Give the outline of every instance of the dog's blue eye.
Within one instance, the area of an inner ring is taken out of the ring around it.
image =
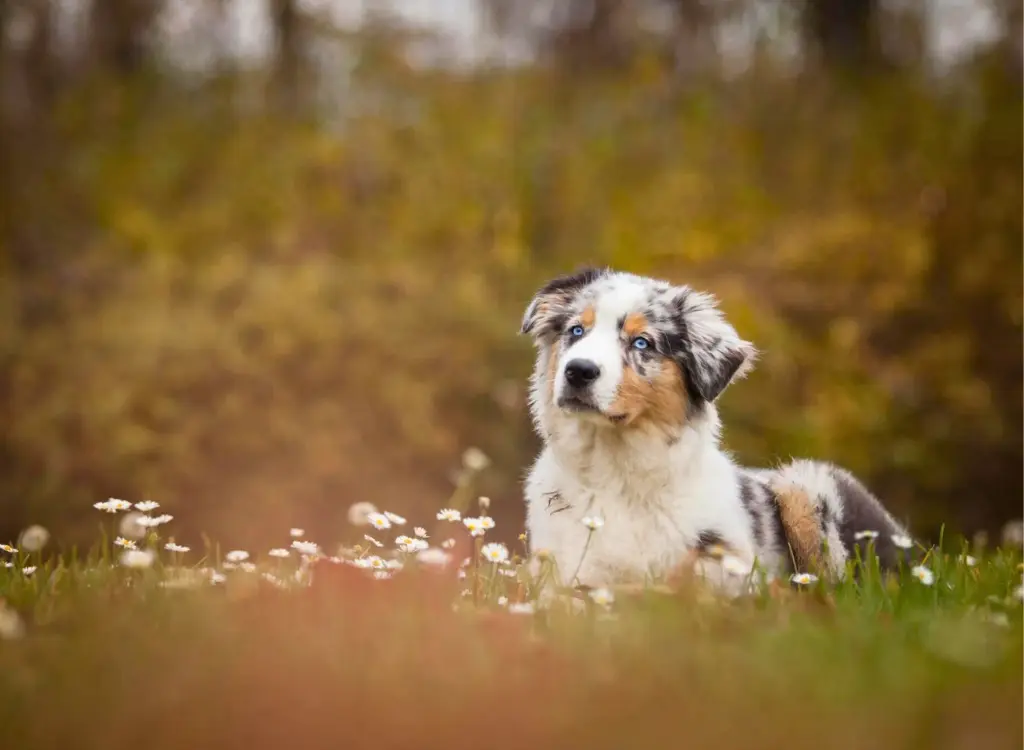
[[[585,332],[583,327],[579,325],[575,325],[570,330],[570,335],[573,337],[581,337]]]
[[[649,349],[650,343],[647,339],[642,337],[637,337],[639,338],[634,339],[632,345],[634,349],[640,350],[644,350]]]

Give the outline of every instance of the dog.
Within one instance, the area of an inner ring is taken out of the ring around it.
[[[884,567],[894,565],[909,542],[907,532],[857,478],[840,467],[820,461],[797,460],[769,469],[742,468],[720,445],[721,424],[715,403],[729,385],[749,373],[759,352],[726,319],[713,295],[661,280],[608,269],[587,268],[552,280],[537,292],[524,313],[520,332],[532,337],[537,354],[530,382],[530,414],[544,446],[526,476],[525,489],[527,534],[532,555],[554,559],[554,583],[560,587],[599,587],[645,583],[669,577],[713,549],[727,554],[732,572],[764,571],[770,576],[818,570],[839,578],[846,574],[847,561],[859,553],[864,560],[870,544]]]

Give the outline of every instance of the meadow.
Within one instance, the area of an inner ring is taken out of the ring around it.
[[[0,581],[0,722],[6,748],[119,748],[706,747],[769,748],[1019,748],[1022,741],[1022,568],[1020,551],[907,543],[906,557],[897,574],[881,575],[873,557],[850,564],[844,581],[825,581],[807,573],[786,580],[753,573],[740,596],[727,597],[684,571],[674,579],[628,589],[564,591],[542,608],[534,601],[551,561],[543,562],[535,579],[527,568],[525,536],[512,546],[487,540],[495,531],[487,498],[468,503],[465,494],[428,518],[407,519],[364,502],[350,507],[348,537],[330,546],[311,529],[282,529],[279,547],[260,552],[207,545],[195,550],[174,541],[175,518],[151,501],[108,500],[94,503],[103,540],[87,554],[47,551],[49,533],[40,526],[23,531],[18,544],[4,545]]]

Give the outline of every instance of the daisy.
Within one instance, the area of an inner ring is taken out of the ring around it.
[[[394,513],[385,510],[384,514],[390,522],[396,525],[403,525],[406,523],[406,519],[403,517]]]
[[[320,551],[318,545],[309,541],[294,540],[291,545],[292,548],[296,550],[301,554],[309,556],[314,556],[318,555]]]
[[[422,527],[414,527],[414,533],[417,537],[424,538],[428,537],[426,530]]]
[[[0,544],[0,551],[12,554],[19,552],[16,548],[8,544]]]
[[[276,558],[286,558],[290,556],[290,550],[282,548],[274,548],[268,551],[268,556]]]
[[[891,540],[896,547],[903,549],[910,549],[914,546],[913,541],[910,537],[902,534],[895,534],[897,535],[892,535]]]
[[[225,554],[225,560],[232,563],[239,563],[249,559],[249,552],[242,550],[232,550]]]
[[[401,549],[406,552],[418,552],[426,550],[429,545],[425,540],[415,538],[403,537],[407,541],[401,542],[395,541]]]
[[[496,543],[490,543],[482,547],[481,551],[481,555],[486,559],[493,563],[502,563],[508,560],[509,554],[507,549],[504,544]]]
[[[486,530],[493,529],[495,525],[495,523],[491,517],[487,516],[482,516],[477,520],[479,520],[481,527]]]
[[[507,568],[502,568],[498,572],[507,577],[512,578],[517,577],[517,572],[515,569]]]
[[[391,522],[385,514],[374,512],[367,514],[367,518],[370,525],[379,530],[385,530],[391,528]]]
[[[37,566],[27,566],[22,569],[23,575],[30,576],[37,570]]]
[[[601,528],[604,524],[604,520],[599,517],[585,517],[581,520],[583,525],[592,531],[595,531]]]
[[[382,570],[386,568],[387,566],[386,562],[378,556],[372,556],[365,558],[367,561],[367,567],[375,569]]]
[[[364,535],[364,539],[379,548],[383,547],[384,545],[373,537],[369,535]]]
[[[596,588],[598,589],[593,589],[588,592],[589,597],[598,605],[607,606],[611,605],[614,601],[614,596],[611,590],[604,588]]]
[[[226,577],[222,574],[215,571],[210,571],[210,583],[215,585],[222,583],[226,581]]]
[[[802,585],[811,585],[819,579],[816,575],[809,573],[799,573],[791,576],[790,580],[795,583]]]
[[[926,567],[922,566],[915,566],[911,571],[912,575],[923,584],[929,586],[934,583],[934,575],[932,571]]]
[[[305,535],[305,531],[300,528],[291,528],[289,531],[290,536],[294,538],[301,538]]]
[[[239,566],[244,572],[251,573],[256,571],[257,567],[254,563],[250,562],[242,562]]]
[[[93,507],[108,513],[114,513],[127,510],[132,507],[129,502],[115,498],[109,498],[107,501],[95,503]]]
[[[876,539],[879,535],[879,531],[869,530],[862,530],[864,531],[859,531],[854,534],[854,539],[858,541],[867,539],[868,540],[872,540]]]
[[[167,550],[176,553],[184,553],[189,551],[191,549],[187,546],[179,545],[173,542],[169,542],[164,545],[164,548]]]
[[[159,503],[152,501],[141,501],[143,502],[136,503],[134,507],[138,510],[144,513],[149,513],[154,510],[160,507]]]
[[[168,514],[165,514],[155,517],[142,516],[136,520],[137,524],[143,527],[152,528],[162,525],[172,520],[173,516]]]
[[[461,515],[458,510],[450,509],[442,509],[437,514],[437,519],[446,521],[455,522],[461,520]]]
[[[469,518],[464,518],[463,523],[472,536],[482,536],[485,532],[480,518],[471,517]]]
[[[123,548],[132,550],[136,549],[136,543],[133,541],[119,536],[114,540],[114,544]]]

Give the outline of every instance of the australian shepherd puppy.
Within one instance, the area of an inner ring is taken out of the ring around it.
[[[856,547],[871,545],[884,566],[895,562],[908,534],[854,476],[834,465],[812,461],[795,461],[777,468],[756,470],[739,467],[719,444],[720,422],[715,403],[728,386],[750,370],[757,352],[722,315],[713,296],[659,280],[608,270],[588,269],[549,281],[526,308],[521,331],[532,336],[538,352],[531,380],[531,414],[544,446],[525,482],[528,539],[532,552],[545,551],[554,558],[558,585],[594,587],[655,580],[670,574],[712,545],[726,550],[734,573],[758,567],[770,574],[816,570],[842,577]]]

